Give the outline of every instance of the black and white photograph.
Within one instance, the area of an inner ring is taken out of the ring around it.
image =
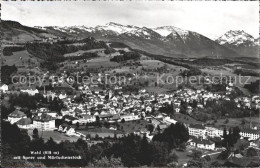
[[[259,30],[259,1],[188,1],[110,0],[104,1],[62,0],[58,1],[39,0],[35,1],[1,1],[0,33],[1,37],[1,80],[0,84],[1,102],[1,156],[0,163],[2,168],[26,168],[79,167],[83,168],[104,167],[168,167],[175,168],[246,167],[255,168],[260,167],[260,91]]]

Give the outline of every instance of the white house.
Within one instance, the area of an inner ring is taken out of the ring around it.
[[[135,115],[132,113],[133,114],[120,115],[120,119],[123,120],[124,119],[126,121],[138,120],[141,118],[137,115]]]
[[[0,91],[1,90],[5,93],[7,90],[8,92],[8,85],[4,84],[0,87]]]
[[[16,110],[9,114],[8,117],[8,121],[12,124],[18,121],[23,118],[27,118],[26,114],[23,112],[16,109]]]
[[[252,141],[251,140],[250,145],[252,147],[256,147],[260,148],[260,138],[257,139]]]
[[[176,124],[177,121],[173,119],[172,119],[169,117],[165,117],[164,119],[163,117],[163,122],[165,122],[167,124]]]
[[[146,112],[151,112],[152,110],[153,109],[149,106],[146,107]]]
[[[209,140],[201,139],[194,139],[189,142],[189,143],[191,146],[203,149],[210,150],[215,150],[215,143]]]
[[[38,89],[33,89],[35,90],[31,89],[27,89],[25,90],[21,90],[21,92],[25,92],[28,93],[28,94],[33,96],[34,95],[38,93],[39,93]]]
[[[67,124],[63,124],[59,126],[58,131],[65,133],[70,136],[75,135],[76,134],[75,129]]]
[[[79,123],[91,123],[96,121],[96,116],[92,115],[88,115],[86,114],[81,116],[83,117],[79,119]]]

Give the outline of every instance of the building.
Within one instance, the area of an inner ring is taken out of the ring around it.
[[[126,121],[138,120],[141,118],[139,116],[132,113],[133,114],[129,114],[121,115],[120,118],[122,121],[124,119]]]
[[[259,130],[249,129],[244,129],[240,131],[240,136],[244,138],[248,138],[248,140],[255,140],[259,138],[260,137],[260,133]]]
[[[65,133],[70,136],[75,135],[76,134],[75,129],[67,124],[63,124],[59,126],[58,131]]]
[[[172,119],[169,117],[164,117],[163,119],[163,123],[164,121],[165,123],[170,125],[171,124],[176,124],[177,121],[173,119]]]
[[[64,121],[69,122],[73,123],[71,124],[77,124],[75,123],[79,122],[78,118],[76,118],[72,116],[68,115],[64,115],[66,116],[63,116]]]
[[[205,138],[206,132],[205,126],[204,126],[200,124],[190,124],[188,128],[189,132],[189,134],[190,136],[201,137]]]
[[[32,120],[29,118],[23,118],[19,120],[16,122],[16,123],[19,128],[26,129],[30,129],[32,126]]]
[[[0,87],[0,91],[1,90],[5,93],[7,90],[8,92],[8,85],[4,84]]]
[[[260,148],[260,138],[259,138],[255,140],[252,140],[250,143],[251,148],[252,147],[256,147]]]
[[[37,116],[33,118],[33,123],[32,127],[34,128],[38,128],[36,129],[44,131],[50,130],[54,130],[55,128],[55,119],[49,115],[45,114],[40,115],[42,116]]]
[[[23,112],[17,109],[16,110],[9,114],[8,117],[8,121],[12,124],[18,121],[23,118],[27,118],[26,114]]]
[[[79,123],[91,123],[96,121],[96,117],[92,115],[88,115],[86,114],[81,116],[83,117],[79,119]]]
[[[27,89],[25,90],[21,90],[21,92],[23,92],[28,93],[28,94],[33,96],[34,95],[38,93],[39,93],[38,89],[33,89],[35,90],[31,89]]]
[[[206,129],[206,136],[213,138],[214,137],[223,137],[224,130],[220,128],[210,127],[205,127]],[[228,131],[227,132],[228,134]]]
[[[211,150],[215,150],[215,143],[209,140],[202,139],[198,139],[197,138],[190,140],[189,144],[194,147],[196,147],[202,149]]]

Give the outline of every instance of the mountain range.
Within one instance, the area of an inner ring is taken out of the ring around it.
[[[165,26],[153,28],[144,27],[140,27],[132,25],[124,25],[112,22],[94,27],[80,26],[68,26],[62,27],[56,26],[38,27],[32,27],[24,26],[17,22],[11,21],[1,21],[0,26],[1,34],[4,41],[14,41],[23,42],[37,40],[48,37],[73,37],[84,38],[90,36],[102,41],[111,42],[119,42],[124,43],[132,48],[142,50],[152,54],[163,55],[169,57],[195,58],[202,57],[227,58],[230,57],[254,57],[258,56],[258,43],[259,39],[255,39],[250,35],[243,31],[231,30],[215,40],[213,40],[198,33],[191,31],[185,30],[172,26]]]

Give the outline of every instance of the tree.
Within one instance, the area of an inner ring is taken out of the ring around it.
[[[121,123],[125,123],[125,119],[123,118],[121,121]]]
[[[202,154],[202,152],[200,151],[194,150],[191,155],[193,159],[193,160],[197,160],[201,158]]]
[[[229,130],[229,134],[227,134],[225,129],[224,128],[223,139],[224,137],[223,142],[223,144],[225,145],[222,145],[228,149],[228,151],[231,147],[235,146],[234,145],[240,137],[240,131],[239,127],[233,127],[235,128],[230,128]]]
[[[76,125],[77,128],[79,128],[79,122],[77,122]]]
[[[33,139],[38,139],[39,137],[38,133],[38,129],[36,127],[33,131],[33,136],[32,134]]]
[[[245,125],[246,122],[244,118],[243,118],[241,122],[242,125]]]
[[[112,155],[110,159],[109,160],[106,156],[104,157],[100,158],[102,159],[96,160],[94,162],[94,167],[123,167],[123,165],[121,159],[122,158],[114,158]]]
[[[249,157],[259,156],[258,155],[257,150],[253,148],[248,148],[246,152],[246,156]]]
[[[228,117],[225,121],[225,123],[226,125],[229,121]]]
[[[181,123],[177,122],[176,124],[172,124],[167,128],[165,129],[163,133],[159,133],[157,134],[153,137],[153,141],[156,141],[165,142],[169,144],[170,149],[175,148],[182,144],[183,143],[187,142],[189,140],[189,136],[188,129]]]
[[[99,139],[99,135],[97,133],[95,136],[96,141],[97,140]]]
[[[151,124],[147,125],[148,128],[147,128],[150,133],[152,133],[154,130],[154,126]]]
[[[138,159],[139,159],[139,163],[141,163],[141,165],[145,165],[150,166],[150,165],[152,161],[152,153],[151,148],[149,144],[145,135],[144,134],[142,141],[141,139],[140,151]]]

